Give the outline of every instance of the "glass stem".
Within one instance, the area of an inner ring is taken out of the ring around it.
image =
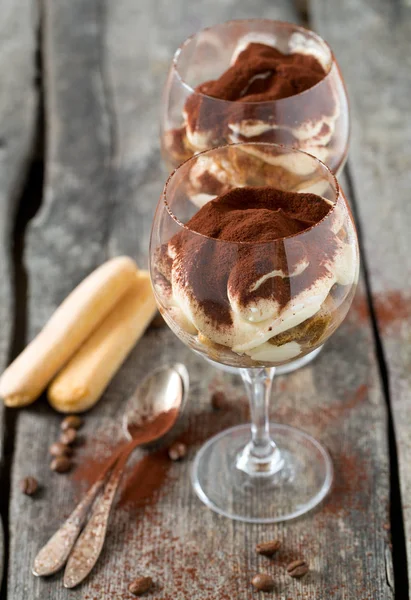
[[[270,437],[268,416],[272,385],[275,372],[275,368],[262,368],[260,369],[240,369],[241,375],[249,396],[251,417],[251,440],[237,457],[236,467],[251,475],[271,475],[282,469],[283,463],[280,452],[275,443]]]

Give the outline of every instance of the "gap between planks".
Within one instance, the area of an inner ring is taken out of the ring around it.
[[[345,169],[345,176],[348,194],[351,199],[352,209],[357,229],[368,309],[370,314],[372,331],[375,345],[375,351],[383,393],[387,408],[387,423],[390,460],[390,519],[392,543],[392,557],[386,555],[387,582],[392,587],[392,581],[391,572],[393,572],[395,599],[402,600],[408,598],[409,588],[405,534],[399,476],[399,467],[391,397],[389,385],[388,369],[374,305],[372,286],[369,275],[368,261],[363,242],[364,235],[358,211],[358,201],[350,170],[349,159]]]
[[[13,321],[9,354],[7,364],[11,362],[24,348],[27,338],[27,292],[28,278],[24,262],[25,234],[27,225],[40,208],[42,200],[43,180],[44,170],[43,149],[44,109],[41,80],[39,80],[37,89],[38,97],[38,107],[34,140],[34,147],[20,197],[17,203],[10,242],[11,263],[12,271],[12,299],[14,304]],[[5,408],[3,427],[3,454],[4,460],[1,471],[0,482],[0,513],[4,528],[4,546],[3,569],[0,587],[0,599],[7,600],[9,550],[9,508],[11,485],[11,474],[15,445],[15,437],[19,410]],[[41,72],[41,54],[37,52],[39,74]],[[40,39],[40,29],[37,44]]]
[[[41,198],[43,175],[43,165],[37,156],[29,170],[21,197],[18,204],[12,238],[13,250],[12,256],[13,282],[12,294],[14,305],[14,315],[10,351],[8,359],[8,364],[22,351],[26,343],[27,331],[27,275],[23,260],[24,252],[24,240],[26,227],[41,205]],[[0,598],[7,600],[7,583],[9,552],[9,505],[11,485],[11,474],[15,445],[15,435],[19,411],[15,409],[5,409],[3,444],[4,463],[1,474],[0,487],[2,492],[0,496],[0,508],[4,529],[4,540],[5,552],[2,584],[0,590]]]

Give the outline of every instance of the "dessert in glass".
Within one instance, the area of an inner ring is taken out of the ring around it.
[[[240,143],[216,148],[197,154],[181,165],[168,179],[154,218],[150,247],[150,269],[154,292],[159,309],[168,325],[181,340],[195,351],[212,361],[239,369],[249,395],[252,423],[224,431],[206,443],[197,455],[193,470],[193,483],[198,496],[212,509],[232,518],[250,522],[277,522],[301,515],[319,503],[329,490],[332,479],[332,463],[326,450],[308,434],[288,426],[268,423],[268,413],[272,382],[276,368],[305,355],[320,346],[341,324],[352,302],[358,277],[359,257],[356,233],[350,210],[335,178],[326,166],[313,156],[292,148],[262,143]],[[273,159],[263,166],[254,158],[261,153]],[[262,493],[266,501],[257,503],[254,498]]]
[[[341,171],[346,158],[349,134],[349,119],[347,95],[339,67],[328,44],[315,33],[292,23],[267,20],[251,19],[226,22],[198,32],[184,42],[175,54],[165,87],[161,123],[161,140],[163,157],[170,170],[197,153],[224,144],[243,142],[263,142],[282,144],[298,148],[319,158],[336,174]],[[288,170],[281,157],[275,157],[261,148],[255,147],[248,152],[257,166],[268,169],[271,163]],[[318,354],[320,348],[279,369],[282,374],[304,365]]]

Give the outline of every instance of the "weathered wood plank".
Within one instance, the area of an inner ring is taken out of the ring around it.
[[[411,382],[410,359],[411,312],[411,263],[409,257],[409,234],[411,227],[411,206],[409,200],[411,185],[411,123],[409,117],[409,98],[411,94],[411,61],[409,47],[411,36],[411,6],[402,2],[352,0],[342,3],[313,0],[315,22],[320,32],[326,36],[335,49],[345,76],[351,101],[352,135],[349,163],[352,175],[362,227],[376,314],[389,372],[390,393],[396,433],[408,556],[409,579],[411,576],[411,470],[411,417],[409,406]],[[347,44],[346,31],[350,32],[350,43]]]
[[[2,4],[2,17],[0,21],[0,79],[1,83],[0,104],[0,284],[0,373],[5,367],[9,356],[14,315],[12,281],[12,233],[16,206],[23,187],[34,140],[37,98],[34,82],[37,15],[36,3],[31,0],[5,0]],[[2,404],[0,410],[0,463],[3,463],[4,409]],[[0,584],[2,576],[4,552],[3,543],[3,529],[0,521]]]
[[[387,548],[386,516],[388,491],[388,471],[385,430],[385,409],[378,380],[368,315],[360,323],[356,309],[314,365],[290,376],[279,378],[274,388],[279,402],[273,405],[273,418],[298,426],[319,437],[334,455],[337,477],[333,494],[320,510],[296,522],[277,526],[244,526],[214,515],[200,504],[191,489],[189,473],[194,452],[209,435],[247,419],[247,405],[238,379],[221,375],[179,342],[167,328],[148,330],[97,407],[87,417],[84,433],[87,443],[77,451],[78,468],[68,477],[47,472],[47,447],[57,437],[59,418],[41,403],[21,413],[15,455],[12,505],[13,523],[9,593],[10,599],[57,600],[67,597],[58,576],[46,581],[32,578],[28,567],[36,552],[74,505],[75,498],[95,471],[95,458],[122,436],[119,424],[127,396],[149,367],[178,358],[188,366],[192,380],[190,404],[182,436],[190,445],[189,458],[173,465],[161,451],[145,457],[137,453],[113,517],[105,551],[91,579],[69,596],[83,600],[128,598],[127,583],[141,572],[152,574],[160,586],[152,597],[158,600],[255,598],[248,581],[258,569],[271,570],[278,579],[277,597],[332,599],[387,600],[393,597],[382,566]],[[122,0],[107,4],[107,15],[102,15],[103,2],[46,0],[46,85],[48,120],[48,153],[45,203],[28,239],[27,260],[31,283],[30,306],[30,336],[40,328],[58,302],[85,273],[108,255],[126,252],[145,264],[151,220],[164,177],[161,172],[157,127],[160,90],[174,47],[192,31],[217,20],[256,15],[256,6],[245,1],[237,4],[234,12],[230,1],[198,4]],[[43,482],[43,493],[33,501],[19,496],[16,483],[28,468]],[[274,565],[256,555],[253,549],[257,539],[282,538],[285,546]],[[284,574],[285,561],[304,555],[313,569],[306,581],[296,582]],[[210,391],[218,385],[226,389],[232,408],[214,413],[209,404]],[[260,16],[289,18],[289,3],[266,6],[261,0]]]
[[[111,135],[102,72],[102,58],[103,30],[101,18],[102,1],[81,2],[77,0],[71,3],[43,1],[42,12],[44,19],[42,41],[46,114],[46,167],[44,203],[40,212],[31,226],[27,240],[25,257],[29,280],[29,336],[33,337],[63,298],[86,274],[106,258],[106,244],[110,198]],[[45,597],[41,585],[30,573],[30,565],[38,545],[38,529],[44,527],[51,513],[63,513],[73,498],[63,500],[67,492],[67,482],[57,478],[49,485],[47,445],[57,437],[59,419],[44,405],[37,404],[30,410],[20,413],[16,437],[10,512],[11,529],[8,596],[12,599]],[[18,481],[27,474],[35,476],[42,485],[42,492],[35,498],[28,498],[19,493]],[[50,588],[50,598],[55,596]]]

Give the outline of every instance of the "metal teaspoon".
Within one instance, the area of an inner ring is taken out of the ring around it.
[[[73,588],[82,582],[88,575],[94,567],[101,553],[104,544],[110,513],[114,502],[115,496],[129,456],[135,447],[157,442],[168,434],[175,425],[185,401],[187,392],[188,375],[184,365],[179,365],[178,370],[174,368],[168,371],[160,369],[154,371],[151,376],[145,379],[137,391],[137,395],[129,400],[134,409],[127,410],[125,427],[132,441],[128,447],[121,455],[100,498],[93,509],[91,516],[79,537],[68,560],[64,575],[64,587]],[[184,370],[185,387],[183,378],[180,374]]]
[[[149,436],[143,435],[143,431],[133,430],[133,435],[126,429],[128,437],[131,441],[114,453],[100,475],[85,496],[65,522],[44,547],[40,550],[35,559],[32,571],[35,576],[46,576],[56,573],[64,566],[85,522],[91,507],[102,489],[109,473],[114,467],[123,453],[127,453],[125,463],[130,454],[137,446],[149,443],[143,440]],[[130,423],[135,422],[138,417],[138,408],[140,401],[145,407],[145,413],[152,406],[152,418],[172,408],[177,410],[176,421],[178,416],[182,411],[186,402],[189,383],[188,372],[183,364],[170,365],[160,367],[149,373],[128,401],[123,425],[128,424],[130,415]],[[162,436],[161,431],[157,441]],[[170,430],[174,423],[170,424]]]

